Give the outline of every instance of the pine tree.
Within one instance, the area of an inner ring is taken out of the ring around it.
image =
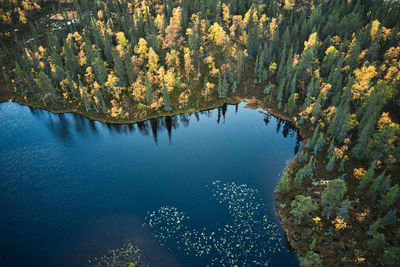
[[[317,139],[319,136],[319,131],[320,127],[321,126],[317,125],[314,130],[312,139],[307,141],[306,145],[304,146],[308,149],[313,149],[316,143]]]
[[[208,76],[206,75],[204,79],[203,86],[202,90],[203,89],[204,92],[207,88],[208,80]]]
[[[360,195],[364,189],[367,188],[372,180],[375,173],[376,163],[376,161],[375,161],[373,162],[372,162],[368,170],[363,176],[357,188],[357,191]]]
[[[287,112],[291,114],[294,110],[296,107],[296,97],[294,93],[289,97],[287,104]]]
[[[330,219],[331,214],[332,210],[337,208],[341,202],[347,190],[347,187],[346,182],[340,179],[336,179],[328,182],[328,183],[322,194],[321,204],[323,205],[324,209],[324,211],[327,215],[327,220]]]
[[[97,101],[95,100],[97,105],[101,108],[101,111],[105,114],[107,113],[107,109],[105,105],[104,100],[99,91],[95,88],[94,91],[94,98],[98,100]]]
[[[114,71],[116,75],[119,80],[118,85],[124,87],[127,85],[126,82],[125,73],[125,69],[121,58],[119,52],[115,50],[113,54],[114,67]]]
[[[315,144],[313,153],[315,157],[318,153],[323,151],[324,143],[324,137],[323,133],[321,133]]]
[[[316,210],[317,208],[317,204],[312,200],[310,196],[304,197],[306,196],[301,195],[297,195],[293,201],[291,203],[292,210],[291,210],[290,214],[294,216],[297,224],[301,224],[302,218],[307,215]]]
[[[336,155],[332,155],[329,159],[328,164],[326,166],[326,170],[328,171],[332,171],[335,166],[336,160]]]
[[[346,200],[342,201],[338,209],[337,216],[345,220],[349,219],[348,218],[348,210],[351,203],[347,198]]]
[[[50,100],[54,100],[55,96],[55,89],[53,83],[52,83],[50,78],[44,72],[40,72],[39,75],[38,83],[39,87],[43,93],[44,96],[50,96]],[[44,102],[44,98],[43,96],[43,100]]]
[[[168,112],[172,110],[172,109],[169,98],[169,94],[164,80],[163,81],[163,96],[164,106],[164,110]]]
[[[376,203],[377,195],[377,191],[382,180],[384,178],[385,172],[384,172],[374,179],[368,190],[366,194],[366,198],[369,203],[374,204]]]
[[[222,83],[220,80],[221,78],[219,74],[219,81],[218,79],[219,85],[218,89],[219,97],[220,98],[226,98],[227,96],[228,88],[228,84],[226,74],[223,75]]]
[[[107,31],[107,27],[105,27],[104,32],[104,53],[106,61],[109,66],[111,66],[113,62],[112,42],[111,38],[108,33]]]
[[[301,188],[303,179],[304,177],[303,173],[303,169],[299,169],[296,174],[294,181],[294,185],[297,189]]]
[[[372,239],[368,241],[368,248],[374,252],[375,253],[383,249],[386,243],[385,236],[383,233],[374,233]]]
[[[81,98],[85,107],[87,113],[88,112],[91,110],[91,104],[88,99],[85,89],[83,86],[81,81],[79,81],[79,86],[81,94]]]
[[[125,72],[127,75],[128,84],[131,85],[135,82],[135,76],[133,64],[132,62],[130,53],[129,53],[125,56],[124,60]]]
[[[314,106],[312,114],[312,116],[314,119],[314,123],[316,123],[318,121],[322,106],[321,107],[322,96],[323,95],[319,94]]]
[[[94,62],[94,70],[96,79],[103,88],[104,86],[104,85],[107,80],[107,72],[102,59],[98,56],[97,56]]]
[[[249,54],[249,59],[251,59],[257,55],[258,53],[259,45],[258,34],[258,30],[256,26],[254,26],[249,29],[246,42],[246,46]]]
[[[385,216],[381,219],[380,224],[380,225],[382,229],[386,228],[386,226],[393,224],[395,224],[397,221],[397,208],[395,208],[387,212]]]
[[[308,251],[304,257],[300,257],[299,259],[300,263],[301,266],[308,267],[321,267],[323,266],[323,262],[318,253],[317,253],[313,251]]]
[[[378,207],[384,210],[392,206],[399,196],[399,185],[397,184],[393,186],[389,188],[389,190],[378,202]]]
[[[355,145],[351,151],[353,157],[359,160],[363,159],[365,154],[365,151],[368,145],[369,138],[372,134],[374,130],[376,121],[376,113],[374,113],[370,118],[364,128],[363,127],[359,133],[359,134],[356,145]]]
[[[283,175],[283,178],[282,176],[281,181],[278,187],[280,192],[285,193],[289,193],[290,191],[290,186],[288,178],[288,174],[286,171]]]
[[[330,158],[333,154],[333,150],[335,146],[335,141],[333,138],[332,140],[329,147],[328,146],[327,154],[327,158],[330,159]]]
[[[232,91],[232,93],[236,93],[237,91],[237,84],[235,80],[234,82],[231,89]]]
[[[147,76],[147,73],[145,76],[145,84],[146,92],[145,90],[146,100],[146,104],[150,106],[152,104],[153,94],[153,90],[152,90],[150,82]]]
[[[75,80],[79,72],[79,66],[80,66],[76,57],[74,54],[73,48],[69,45],[65,43],[64,46],[64,53],[65,65],[65,69],[70,73],[71,77]]]

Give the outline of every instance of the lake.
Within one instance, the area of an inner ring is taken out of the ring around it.
[[[138,124],[108,125],[74,114],[55,114],[5,101],[0,106],[0,266],[97,266],[118,265],[127,261],[138,261],[141,266],[229,266],[233,265],[244,266],[298,266],[297,254],[288,247],[277,215],[274,192],[284,168],[294,157],[301,145],[301,138],[292,124],[252,109],[244,108],[244,104],[228,105],[209,111],[150,120]]]

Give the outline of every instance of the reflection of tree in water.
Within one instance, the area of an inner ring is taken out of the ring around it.
[[[217,123],[219,123],[221,119],[221,114],[223,118],[223,123],[225,123],[225,117],[227,109],[227,104],[225,104],[222,106],[217,108],[218,113],[216,114],[218,114],[217,117]]]
[[[294,154],[297,154],[301,146],[302,141],[302,137],[299,134],[299,129],[295,127],[295,126],[292,122],[288,121],[286,121],[280,118],[274,117],[276,119],[277,125],[276,132],[279,133],[282,127],[282,134],[284,138],[288,138],[286,137],[289,136],[292,138],[295,134],[296,136],[296,144],[294,150]],[[263,119],[267,127],[270,122],[272,116],[268,113],[265,113]]]
[[[78,114],[54,114],[40,109],[30,108],[31,113],[36,117],[42,119],[54,135],[65,143],[72,143],[72,137],[73,133],[77,133],[82,136],[88,136],[97,135],[100,128],[106,128],[110,133],[125,134],[130,134],[137,132],[144,136],[152,136],[157,145],[160,134],[164,131],[167,131],[169,141],[172,142],[172,132],[181,126],[188,127],[191,119],[194,117],[196,121],[200,121],[201,117],[211,118],[215,111],[213,110],[208,110],[194,113],[177,115],[178,116],[156,118],[132,124],[105,124],[88,119]],[[296,135],[297,139],[295,150],[295,155],[300,147],[302,138],[298,135],[298,130],[293,123],[275,117],[277,124],[277,133],[281,132],[284,137]],[[217,108],[217,123],[223,122],[224,124],[229,104]],[[272,116],[266,112],[263,119],[266,125],[270,123]],[[239,105],[235,105],[235,112],[237,114]]]
[[[190,256],[200,257],[212,265],[223,266],[231,266],[236,265],[240,266],[257,265],[267,266],[269,263],[270,255],[276,253],[280,252],[283,247],[282,234],[276,224],[270,221],[265,214],[265,207],[262,200],[259,195],[258,190],[244,185],[238,185],[234,183],[223,183],[220,181],[215,181],[209,187],[214,198],[222,205],[228,209],[229,213],[232,218],[232,222],[221,227],[214,232],[206,229],[195,229],[189,226],[189,217],[175,207],[166,206],[152,212],[148,212],[145,225],[151,229],[156,237],[162,245],[175,246]]]

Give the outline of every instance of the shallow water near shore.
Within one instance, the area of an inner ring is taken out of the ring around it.
[[[128,261],[138,261],[144,266],[171,266],[242,265],[299,266],[295,253],[289,249],[276,213],[274,191],[286,164],[295,156],[301,144],[297,131],[291,123],[243,107],[244,103],[224,106],[213,110],[171,117],[164,117],[134,124],[109,125],[87,119],[77,114],[55,114],[9,102],[0,103],[0,258],[1,266],[77,266],[116,265]]]

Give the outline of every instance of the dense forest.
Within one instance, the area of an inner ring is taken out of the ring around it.
[[[372,0],[308,0],[303,1],[287,0],[274,1],[258,0],[206,1],[188,0],[155,0],[49,1],[1,1],[0,11],[1,23],[1,59],[4,81],[15,101],[54,110],[74,111],[115,122],[123,122],[131,119],[207,108],[217,101],[227,102],[234,97],[255,97],[266,107],[296,123],[307,140],[300,153],[284,173],[277,191],[278,209],[290,243],[300,253],[300,263],[304,266],[338,265],[400,266],[400,224],[398,219],[400,171],[400,3],[396,1]],[[30,19],[41,10],[40,5],[50,5],[64,23],[62,29],[42,34],[41,25]],[[13,28],[21,24],[27,25],[32,38],[26,41],[13,34]],[[8,54],[14,54],[16,59],[10,60]]]

